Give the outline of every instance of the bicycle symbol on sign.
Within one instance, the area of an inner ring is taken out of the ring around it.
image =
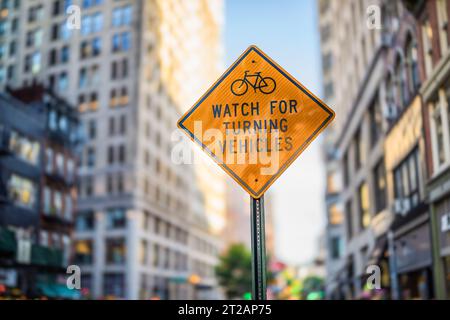
[[[254,89],[255,93],[258,90],[264,94],[270,94],[275,91],[276,83],[274,79],[270,77],[262,77],[260,72],[256,72],[250,75],[248,70],[244,72],[244,78],[235,80],[231,85],[231,90],[233,94],[237,96],[241,96],[245,94],[250,86]],[[248,79],[250,78],[256,78],[253,82]]]

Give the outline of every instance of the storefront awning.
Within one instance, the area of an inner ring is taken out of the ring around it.
[[[43,246],[37,245],[32,245],[31,256],[31,263],[36,265],[45,266],[58,267],[62,267],[63,263],[63,255],[62,250],[49,248]]]
[[[15,253],[17,248],[17,244],[14,232],[4,227],[0,227],[0,252]]]
[[[80,299],[81,295],[80,290],[73,289],[73,290],[69,289],[66,285],[62,284],[52,283],[38,283],[37,287],[41,294],[49,298],[60,299]]]

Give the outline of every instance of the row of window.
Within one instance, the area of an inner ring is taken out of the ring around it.
[[[152,261],[149,262],[150,253],[148,243],[146,240],[141,240],[138,255],[139,262],[143,265],[149,265],[151,262],[152,266],[182,271],[188,271],[188,259],[186,254],[164,247],[158,244],[154,244],[152,248]],[[125,264],[127,251],[125,238],[107,238],[105,241],[105,263],[113,265],[121,265]],[[75,241],[75,263],[85,265],[90,265],[94,263],[95,256],[94,241],[89,239]]]
[[[361,183],[358,187],[357,201],[358,205],[358,216],[354,216],[353,204],[351,198],[345,205],[346,223],[348,237],[349,241],[357,231],[362,231],[369,226],[372,219],[371,209],[376,214],[381,212],[387,207],[387,189],[386,174],[384,162],[382,158],[372,170],[373,183],[371,186],[366,182]],[[374,197],[371,203],[371,193]]]
[[[127,190],[125,182],[124,175],[121,171],[116,173],[110,173],[106,175],[105,184],[105,192],[111,195],[119,195],[125,193]],[[95,180],[93,176],[86,176],[79,180],[78,186],[79,198],[87,198],[92,197],[98,194],[98,192],[95,188]]]
[[[381,136],[383,131],[383,119],[378,97],[378,94],[375,94],[375,97],[368,111],[368,118],[370,127],[369,129],[370,137],[367,139],[365,135],[363,135],[362,126],[356,132],[353,139],[353,162],[351,161],[350,154],[350,147],[345,153],[343,157],[343,179],[344,187],[348,186],[350,180],[350,176],[354,171],[358,171],[366,162],[367,155],[369,151],[367,140],[368,140],[370,140],[370,144],[371,148],[375,147]]]
[[[8,198],[12,203],[20,207],[31,209],[35,209],[37,200],[37,185],[32,181],[26,178],[16,174],[11,174],[7,180]]]
[[[188,271],[188,258],[186,254],[178,251],[167,248],[155,243],[153,246],[152,261],[149,261],[149,248],[147,240],[142,240],[140,244],[139,255],[139,262],[143,265],[148,265],[150,264],[155,267],[160,267],[166,269],[170,269],[180,271]]]
[[[33,165],[38,165],[39,161],[40,146],[39,142],[24,135],[14,130],[9,130],[9,149],[14,155],[23,160]]]
[[[48,146],[45,151],[45,171],[50,174],[56,174],[67,179],[68,182],[74,181],[75,177],[75,160],[61,152],[56,151]]]
[[[395,197],[394,208],[395,213],[404,215],[415,209],[421,203],[420,186],[420,177],[419,154],[418,148],[415,148],[413,152],[402,161],[394,170],[394,195]],[[385,209],[387,205],[386,184],[386,174],[383,159],[373,168],[373,193],[369,192],[369,185],[364,181],[358,188],[358,207],[359,219],[358,217],[359,226],[358,230],[361,231],[369,226],[372,218],[371,209],[374,205],[374,209],[375,215]],[[355,230],[355,222],[356,217],[353,213],[352,201],[350,199],[345,206],[348,237],[350,240],[357,230]],[[374,194],[374,202],[372,205],[370,199],[370,194]]]
[[[83,67],[79,72],[79,78],[78,85],[80,89],[95,86],[99,84],[99,65],[94,65],[89,68]],[[35,51],[25,55],[24,68],[24,72],[29,73],[36,74],[40,72],[42,68],[42,55],[40,51]],[[98,38],[87,41],[81,42],[80,52],[82,59],[85,58],[99,55],[101,50],[101,42]],[[122,33],[113,35],[112,52],[127,51],[131,48],[131,35],[128,31]],[[58,53],[57,49],[50,50],[48,58],[49,65],[53,66],[59,63],[67,63],[70,58],[70,50],[68,46],[63,46]],[[32,44],[38,46],[42,43],[42,33],[32,32],[27,40]],[[120,69],[120,73],[117,73],[122,79],[128,75],[128,62],[123,60]],[[10,52],[15,53],[15,43],[11,43]],[[113,73],[118,71],[118,65],[111,67],[116,69],[112,71],[112,76],[117,77]],[[7,49],[2,49],[1,51],[5,51]]]
[[[126,222],[127,219],[126,214],[126,209],[122,208],[111,208],[106,211],[105,216],[105,223],[108,230],[118,229],[122,229],[126,227],[127,223]],[[77,231],[90,231],[94,230],[95,226],[95,219],[94,212],[90,211],[80,212],[77,214],[75,226]]]
[[[72,221],[73,212],[74,206],[74,201],[70,193],[65,193],[61,190],[55,189],[49,186],[45,186],[43,193],[43,213],[48,216],[52,216],[57,217],[64,219],[68,221]]]
[[[121,144],[117,146],[110,145],[107,149],[106,157],[108,165],[119,164],[124,164],[126,161],[126,148],[124,144]],[[86,167],[93,168],[96,164],[96,149],[93,147],[87,147],[85,153],[85,159],[84,163]]]
[[[90,93],[80,94],[78,98],[78,108],[81,113],[90,111],[91,112],[97,111],[99,106],[98,98],[99,99],[97,92]],[[129,95],[127,87],[123,87],[119,88],[115,88],[111,89],[110,93],[109,108],[123,107],[129,105]]]
[[[187,244],[188,240],[188,232],[177,226],[171,224],[171,223],[149,213],[150,212],[145,212],[143,218],[144,218],[142,226],[144,230],[149,231],[153,231],[155,234],[164,236],[168,239],[172,239],[182,244]]]
[[[214,245],[210,244],[209,242],[198,237],[194,237],[193,240],[194,244],[194,248],[195,248],[201,252],[212,255],[216,255],[218,254],[217,249]]]

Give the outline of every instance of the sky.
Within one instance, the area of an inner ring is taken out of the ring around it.
[[[316,0],[225,0],[226,13],[225,22],[225,42],[226,66],[230,66],[249,45],[255,44],[317,96],[322,97],[320,54],[320,42],[317,30]],[[325,227],[324,189],[325,179],[321,153],[321,140],[319,136],[309,147],[284,173],[272,186],[270,190],[274,217],[276,254],[279,259],[291,264],[301,264],[309,262],[316,257],[318,250],[318,240]]]

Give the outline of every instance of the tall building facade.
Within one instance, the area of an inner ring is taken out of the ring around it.
[[[336,124],[326,144],[326,166],[329,174],[327,195],[329,235],[328,258],[327,292],[330,298],[357,298],[375,294],[367,286],[368,266],[375,265],[380,266],[382,290],[375,293],[392,299],[417,299],[444,298],[448,296],[448,284],[445,279],[448,274],[447,250],[448,246],[448,204],[446,199],[448,180],[446,173],[448,138],[446,84],[447,79],[446,62],[449,34],[448,25],[449,1],[349,1],[333,6],[333,1],[320,1],[320,9],[325,93],[337,111]],[[336,238],[345,238],[343,251],[338,249]],[[336,176],[340,187],[330,193],[332,182]],[[343,68],[353,75],[346,81],[340,81],[345,75]],[[336,206],[340,208],[337,222],[333,219]],[[339,14],[343,19],[326,19]],[[376,26],[377,15],[380,23]]]
[[[2,112],[0,119],[0,138],[1,142],[0,163],[0,245],[0,276],[1,295],[8,297],[21,297],[34,298],[45,295],[49,298],[79,298],[79,292],[71,292],[66,286],[65,273],[72,255],[73,225],[77,198],[76,187],[76,149],[79,144],[79,121],[77,111],[65,101],[56,96],[51,92],[40,87],[34,87],[2,93],[0,104]]]
[[[381,180],[378,184],[377,173],[383,171],[384,144],[384,130],[386,123],[381,114],[384,106],[384,91],[380,89],[384,71],[384,59],[386,45],[384,35],[388,30],[381,31],[375,28],[368,28],[366,8],[370,5],[382,6],[381,1],[343,1],[339,2],[322,0],[318,3],[322,49],[322,62],[325,100],[336,110],[336,119],[325,139],[325,156],[327,176],[326,202],[327,210],[327,255],[326,259],[327,277],[326,290],[329,298],[351,298],[359,296],[362,292],[366,264],[377,245],[377,238],[386,233],[390,218],[382,199],[377,206],[373,200],[377,194],[382,195],[386,190],[376,191],[378,185],[384,186]]]
[[[213,273],[219,240],[210,230],[208,206],[211,198],[199,188],[198,172],[188,165],[177,165],[171,160],[172,144],[171,138],[181,111],[189,107],[196,96],[219,74],[221,58],[222,1],[189,1],[69,0],[37,1],[2,1],[0,83],[16,87],[38,83],[46,85],[78,107],[85,130],[84,148],[79,156],[79,198],[76,225],[75,262],[81,266],[83,291],[94,298],[109,296],[132,299],[157,297],[170,298],[214,297],[217,286]],[[67,21],[76,22],[78,17],[81,21],[79,28]]]

